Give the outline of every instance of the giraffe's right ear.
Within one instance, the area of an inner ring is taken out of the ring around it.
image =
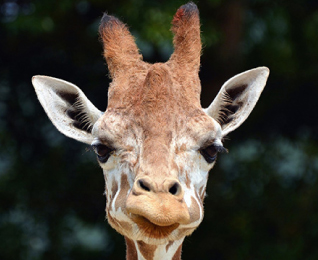
[[[90,144],[93,140],[93,137],[91,133],[94,123],[99,119],[102,114],[87,98],[81,90],[76,86],[68,82],[56,78],[45,76],[34,76],[32,79],[32,83],[35,89],[38,98],[45,111],[52,122],[58,130],[67,136],[82,142]]]

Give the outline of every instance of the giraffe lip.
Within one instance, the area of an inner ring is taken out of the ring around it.
[[[179,223],[169,224],[161,224],[159,225],[152,222],[148,219],[142,216],[134,214],[130,214],[131,219],[138,225],[139,229],[141,229],[143,233],[148,235],[149,237],[154,238],[161,239],[159,238],[164,238],[170,235],[174,230],[178,228],[180,224]]]
[[[142,217],[154,225],[159,227],[172,226],[176,224],[189,224],[190,220],[190,214],[187,206],[184,200],[180,200],[173,197],[169,194],[161,193],[155,194],[151,193],[146,195],[141,195],[135,196],[134,194],[130,193],[126,201],[126,207],[127,213],[133,216],[138,216],[137,221]]]

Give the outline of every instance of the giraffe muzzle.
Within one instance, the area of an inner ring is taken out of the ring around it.
[[[172,178],[161,181],[153,181],[150,177],[146,176],[136,180],[126,202],[126,209],[128,214],[130,214],[133,220],[137,218],[144,218],[155,225],[163,227],[179,224],[188,224],[190,220],[190,216],[188,208],[184,200],[184,192],[180,183],[177,179]]]

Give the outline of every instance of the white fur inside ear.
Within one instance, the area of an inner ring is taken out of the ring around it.
[[[73,84],[66,81],[51,77],[45,76],[33,76],[32,82],[39,100],[45,111],[52,122],[58,130],[67,136],[82,142],[90,144],[94,139],[91,133],[92,127],[102,114],[87,98],[79,88]]]
[[[226,82],[224,84],[211,105],[204,111],[210,116],[218,121],[222,128],[222,136],[226,135],[241,125],[247,118],[256,104],[264,88],[269,74],[269,69],[265,67],[260,67],[244,72],[233,77]]]

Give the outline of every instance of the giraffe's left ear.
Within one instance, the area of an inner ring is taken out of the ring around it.
[[[32,82],[39,100],[45,111],[52,122],[58,130],[67,136],[79,141],[89,144],[91,144],[94,138],[91,132],[93,126],[102,114],[87,98],[79,88],[73,84],[60,79],[46,76],[33,76]]]
[[[222,128],[222,135],[224,136],[231,132],[241,125],[247,118],[256,104],[265,86],[269,73],[269,69],[265,67],[259,67],[239,74],[230,79],[224,84],[216,97],[209,107],[204,111],[210,116],[219,122]]]

